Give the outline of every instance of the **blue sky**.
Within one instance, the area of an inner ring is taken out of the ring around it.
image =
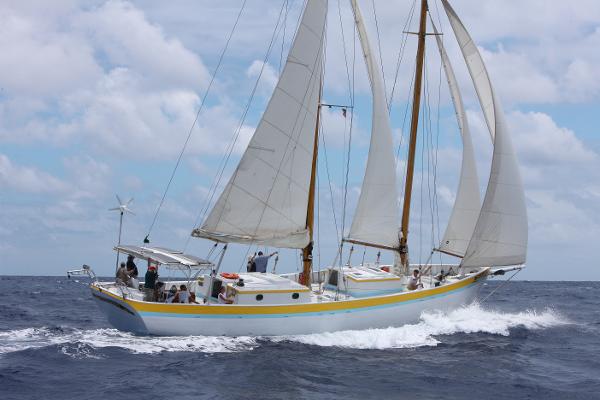
[[[137,244],[143,239],[242,2],[238,0],[210,1],[120,1],[67,0],[50,2],[3,2],[0,6],[0,146],[0,274],[62,274],[66,269],[87,263],[102,275],[113,272],[118,215],[106,210],[116,205],[115,192],[123,198],[134,197],[135,216],[126,216],[124,242]],[[524,178],[529,217],[528,267],[520,276],[525,279],[600,279],[594,250],[600,233],[600,145],[597,132],[600,121],[600,51],[600,3],[581,0],[576,8],[565,2],[530,1],[474,2],[463,0],[451,2],[479,46],[505,109]],[[239,121],[261,66],[281,9],[287,5],[287,18],[280,20],[276,39],[227,170],[230,174],[251,135],[275,83],[299,17],[302,1],[261,0],[248,2],[151,237],[153,243],[182,249],[207,199],[208,188]],[[428,86],[431,131],[419,133],[429,135],[439,144],[428,149],[419,145],[411,228],[411,260],[425,259],[445,225],[456,189],[461,147],[455,119],[433,43],[429,39],[426,70]],[[350,72],[354,71],[356,96],[346,226],[350,223],[363,175],[370,125],[370,92],[361,53],[353,57],[354,41],[351,11],[347,1],[330,0],[324,101],[350,104],[342,33],[343,29]],[[318,255],[323,266],[333,261],[337,242],[331,204],[340,225],[344,170],[349,121],[337,110],[323,110],[323,133],[329,160],[320,159]],[[374,45],[381,54],[389,94],[394,81],[396,63],[412,1],[359,1]],[[475,143],[482,192],[489,172],[491,145],[470,80],[440,4],[431,1],[430,12],[445,34],[444,40],[461,84]],[[391,115],[397,145],[409,127],[403,121],[413,72],[415,40],[409,36],[399,71]],[[437,186],[439,217],[430,218],[426,153],[438,152]],[[235,245],[226,258],[227,269],[237,271],[248,248]],[[281,271],[296,271],[299,259],[293,251],[284,251],[280,263]],[[203,257],[211,243],[191,238],[187,249]],[[355,249],[353,261],[362,259],[363,248]],[[375,258],[375,251],[367,249],[366,260]],[[400,171],[407,146],[401,146]],[[330,168],[331,192],[325,169]],[[417,29],[414,17],[409,30]]]

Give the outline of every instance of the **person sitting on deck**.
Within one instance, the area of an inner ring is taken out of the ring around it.
[[[410,290],[414,290],[423,288],[423,284],[419,281],[421,277],[418,269],[413,270],[413,274],[409,279],[407,285],[407,289]]]
[[[435,286],[439,286],[444,280],[447,275],[447,273],[446,275],[443,269],[442,269],[439,274],[436,275],[435,278],[437,282],[436,281]]]
[[[226,290],[226,286],[221,286],[220,291],[218,296],[218,300],[220,304],[232,304],[234,300],[231,297],[227,296]]]
[[[163,289],[164,289],[165,283],[160,281],[155,282],[154,297],[155,301],[160,302],[165,302],[166,298],[166,294]]]
[[[257,256],[253,256],[252,262],[254,263],[256,270],[256,272],[265,273],[266,273],[269,258],[279,253],[275,252],[274,252],[267,256],[263,255],[263,251],[259,251]]]
[[[180,303],[189,303],[191,302],[191,298],[190,293],[187,289],[186,285],[182,284],[173,301],[173,302]]]
[[[165,302],[168,303],[173,303],[177,294],[177,289],[176,285],[172,285],[168,292],[166,296]]]
[[[127,271],[125,262],[121,262],[120,266],[117,271],[116,276],[116,283],[126,285],[128,282],[130,277]]]

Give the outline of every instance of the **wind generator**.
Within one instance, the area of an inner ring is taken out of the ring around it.
[[[123,217],[126,212],[135,215],[135,213],[128,206],[133,202],[134,198],[130,198],[125,204],[116,193],[116,198],[118,202],[119,206],[114,208],[110,208],[109,211],[119,211],[120,213],[119,225],[118,242],[117,247],[121,244],[122,227],[123,221]],[[120,251],[117,249],[116,270],[118,270],[119,266]]]

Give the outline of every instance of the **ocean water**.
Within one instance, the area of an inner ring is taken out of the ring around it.
[[[58,277],[0,277],[0,399],[210,399],[214,398],[271,399],[404,399],[600,399],[600,282],[511,282],[499,290],[483,304],[474,304],[447,314],[436,312],[424,313],[418,323],[396,328],[271,338],[236,337],[139,337],[112,329],[92,300],[87,287],[76,281]],[[490,281],[484,289],[483,296],[498,286],[501,281]]]

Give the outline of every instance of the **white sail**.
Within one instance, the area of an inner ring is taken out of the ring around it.
[[[494,141],[494,149],[490,177],[482,207],[474,232],[462,262],[463,267],[515,265],[525,263],[528,237],[527,215],[524,192],[516,157],[501,106],[495,94],[480,53],[459,18],[446,0],[442,0],[445,9],[467,64]]]
[[[455,110],[463,144],[463,149],[460,178],[455,201],[446,230],[439,246],[438,250],[456,256],[464,256],[468,245],[471,238],[480,212],[481,204],[479,189],[479,185],[472,141],[467,118],[464,107],[462,98],[452,66],[446,52],[440,35],[432,21],[432,23],[437,43]]]
[[[323,47],[326,26],[327,0],[308,0],[285,65],[270,101],[236,170],[202,226],[193,231],[192,235],[225,242],[249,243],[262,244],[275,247],[302,248],[309,244],[309,235],[306,224],[308,196],[313,155],[316,122],[322,77]]]
[[[357,207],[347,240],[357,242],[399,249],[399,222],[394,147],[382,76],[375,60],[375,55],[372,51],[362,17],[356,1],[351,0],[358,32],[371,84],[373,100],[372,123],[370,146],[365,174]]]

